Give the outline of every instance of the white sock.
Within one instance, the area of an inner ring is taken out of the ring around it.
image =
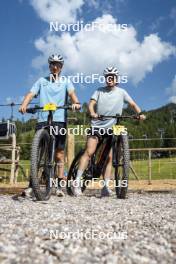
[[[109,189],[109,183],[110,179],[109,178],[105,178],[104,181],[106,188]]]
[[[79,170],[77,171],[76,180],[81,181],[81,179],[83,172],[82,170]]]

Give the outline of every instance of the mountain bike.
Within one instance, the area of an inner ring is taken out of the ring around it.
[[[51,126],[53,126],[53,112],[59,109],[63,109],[67,110],[73,108],[69,105],[57,106],[55,104],[49,103],[43,107],[39,107],[29,108],[25,112],[34,114],[39,111],[48,111],[48,115],[47,122],[46,126],[36,131],[32,144],[31,155],[30,178],[33,191],[35,196],[37,200],[47,200],[50,198],[52,190],[52,185],[51,183],[53,178],[55,177],[57,166],[55,162],[55,144],[56,142],[55,137],[50,131]]]
[[[82,176],[81,183],[81,189],[83,193],[84,191],[92,179],[98,180],[105,170],[108,159],[109,153],[112,148],[112,163],[114,170],[114,177],[115,189],[117,198],[123,199],[127,198],[126,197],[128,186],[128,182],[130,162],[130,158],[128,138],[127,127],[120,125],[120,121],[124,119],[139,119],[139,115],[126,116],[122,116],[116,115],[114,116],[99,116],[98,120],[99,119],[109,119],[116,118],[116,124],[112,128],[112,135],[107,137],[102,141],[100,140],[97,146],[97,148],[94,154],[90,160],[87,168],[84,172]],[[73,195],[73,185],[76,178],[78,168],[80,159],[86,149],[82,149],[77,155],[73,161],[68,173],[67,180],[67,192],[69,195]]]

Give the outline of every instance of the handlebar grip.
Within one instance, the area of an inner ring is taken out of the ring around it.
[[[60,108],[62,108],[62,109],[68,109],[68,110],[72,110],[72,105],[65,105],[66,106],[60,107]],[[80,111],[82,107],[80,104],[80,109],[76,111]],[[58,108],[59,108],[59,107]]]
[[[137,120],[140,120],[140,115],[134,115],[133,118]]]
[[[71,110],[72,108],[72,106],[70,105],[66,105],[64,106],[58,106],[57,109],[59,110],[60,109]]]
[[[26,113],[29,113],[34,114],[38,111],[36,109],[32,108],[28,108],[27,110],[26,108]]]
[[[72,110],[72,105],[68,105],[68,109],[71,110]]]

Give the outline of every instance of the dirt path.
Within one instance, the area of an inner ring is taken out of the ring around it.
[[[152,184],[149,185],[147,180],[142,180],[138,181],[134,180],[129,181],[129,191],[171,191],[176,190],[176,180],[172,179],[173,180],[154,180],[153,179]],[[26,186],[27,188],[27,183],[23,183],[17,184],[12,186],[8,184],[2,184],[1,182],[0,187],[0,194],[11,194],[20,193]],[[89,188],[93,189],[99,189],[101,185],[97,183],[94,184],[94,185]]]

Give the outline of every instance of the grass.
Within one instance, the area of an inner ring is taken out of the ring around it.
[[[156,180],[161,179],[176,179],[176,157],[174,158],[166,158],[156,159],[152,159],[151,165],[152,179]],[[133,161],[132,162],[132,166],[136,173],[139,178],[144,180],[147,179],[148,175],[148,160],[135,160]],[[131,173],[130,172],[130,177],[131,179],[135,179],[134,175]]]
[[[152,173],[152,180],[172,179],[176,179],[176,157],[172,157],[174,158],[168,158],[152,159],[152,165],[151,169]],[[134,170],[140,180],[147,180],[148,178],[148,160],[133,160],[131,163]],[[24,170],[28,175],[29,176],[30,165],[30,161],[28,160],[21,160],[20,163]],[[9,169],[9,171],[5,173],[8,178],[10,174],[10,165],[0,165],[0,169],[1,168]],[[18,180],[19,182],[23,180],[21,170],[19,170]],[[134,180],[136,178],[135,177],[131,170],[130,171],[130,180]],[[0,176],[4,176],[5,172],[0,170]]]

